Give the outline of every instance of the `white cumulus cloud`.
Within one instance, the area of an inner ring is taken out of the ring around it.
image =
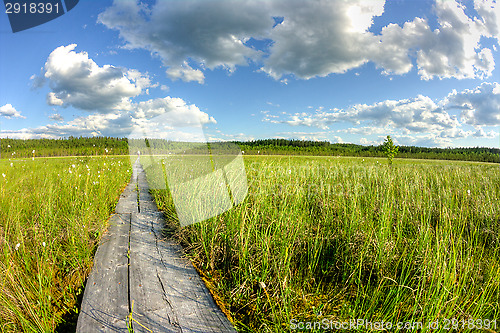
[[[460,92],[454,91],[444,98],[436,102],[427,96],[419,95],[415,98],[396,100],[386,100],[368,105],[364,104],[357,104],[345,109],[339,109],[335,108],[325,111],[319,109],[314,113],[308,112],[274,115],[265,112],[262,121],[277,124],[286,124],[292,126],[298,126],[315,127],[325,131],[331,125],[337,123],[351,123],[354,127],[338,130],[336,132],[360,135],[365,135],[389,133],[395,132],[400,133],[400,137],[406,144],[441,145],[449,144],[454,139],[462,139],[470,137],[493,138],[497,135],[494,131],[486,132],[482,127],[500,125],[500,84],[485,82],[473,89],[467,89]],[[465,124],[475,127],[475,131],[462,128]],[[452,111],[459,112],[460,116],[454,115]]]
[[[41,82],[48,82],[52,91],[47,96],[48,105],[65,106],[72,106],[76,108],[89,111],[109,112],[119,109],[127,109],[130,104],[130,98],[139,95],[143,90],[151,85],[149,77],[134,70],[128,70],[109,65],[99,66],[90,58],[86,52],[75,52],[76,44],[61,46],[52,51],[47,60],[41,74],[42,78],[34,77],[34,85],[39,86]]]
[[[129,110],[120,110],[104,113],[97,112],[65,122],[61,115],[53,114],[48,118],[58,122],[34,128],[26,128],[14,131],[8,130],[2,131],[2,135],[14,138],[28,139],[33,138],[56,138],[72,136],[103,136],[126,137],[133,131],[136,125],[149,124],[148,126],[157,130],[161,128],[164,134],[168,134],[170,138],[177,139],[190,140],[190,127],[216,123],[215,119],[199,109],[196,105],[187,103],[179,98],[166,97],[154,99],[138,103],[132,103]],[[163,124],[152,124],[150,120],[162,115]],[[152,136],[157,133],[147,133]]]
[[[283,123],[294,126],[303,126],[316,127],[322,129],[328,129],[330,124],[342,122],[349,122],[356,125],[369,123],[371,126],[382,127],[390,126],[394,128],[401,129],[411,132],[444,131],[460,126],[458,120],[449,114],[428,97],[420,95],[413,99],[393,100],[387,100],[370,105],[364,104],[358,104],[346,109],[333,109],[329,111],[325,111],[313,113],[297,113],[290,115],[289,119],[273,119],[265,116],[264,121],[275,123]],[[280,118],[275,115],[274,118]]]
[[[384,15],[385,0],[317,0],[313,1],[291,0],[215,0],[211,1],[195,0],[180,1],[158,1],[150,6],[131,1],[116,1],[99,16],[99,22],[110,28],[118,31],[128,49],[145,49],[161,59],[171,79],[204,83],[206,69],[224,68],[230,71],[253,62],[271,77],[286,83],[288,74],[303,79],[345,72],[373,61],[384,73],[399,75],[408,73],[415,65],[419,76],[424,80],[451,78],[486,78],[491,76],[495,65],[492,49],[481,46],[481,37],[493,37],[500,43],[500,4],[491,0],[476,0],[473,5],[478,17],[469,17],[463,4],[450,0],[437,0],[431,13],[437,20],[437,28],[431,28],[427,18],[416,17],[401,26],[393,23],[386,25],[377,35],[370,30],[375,17]],[[268,47],[257,49],[251,46],[250,40],[266,40]]]
[[[120,36],[126,41],[126,47],[131,49],[140,48],[148,50],[154,55],[159,56],[168,68],[167,73],[172,79],[181,79],[185,81],[196,81],[202,83],[204,79],[203,73],[189,64],[190,60],[201,66],[211,68],[222,67],[232,71],[238,65],[246,65],[249,59],[258,59],[262,53],[243,44],[251,37],[255,38],[265,34],[267,29],[271,28],[274,21],[267,13],[267,1],[196,1],[188,0],[186,1],[159,1],[150,8],[144,5],[129,1],[115,1],[112,6],[99,15],[98,21],[111,29],[119,30]]]
[[[461,92],[454,91],[447,96],[446,101],[447,108],[453,109],[454,108],[462,110],[461,115],[462,121],[468,124],[482,126],[487,125],[491,126],[500,125],[500,86],[497,82],[493,83],[484,82],[479,86],[474,89],[467,89]]]
[[[49,116],[49,118],[50,120],[57,121],[57,122],[62,121],[64,120],[63,116],[57,113],[55,113]]]
[[[175,127],[184,127],[191,126],[195,124],[200,124],[204,125],[209,123],[216,124],[216,120],[206,113],[201,111],[195,104],[188,105],[180,98],[164,97],[166,98],[159,98],[137,103],[133,107],[133,117],[137,119],[150,119],[163,114],[168,114],[169,125]]]
[[[289,1],[274,1],[274,12],[284,17],[283,22],[269,32],[269,38],[273,40],[269,56],[264,62],[263,71],[277,79],[287,74],[293,74],[298,77],[308,79],[317,76],[324,76],[334,73],[343,73],[349,70],[360,66],[370,60],[367,45],[373,44],[375,40],[368,30],[372,23],[373,18],[382,14],[385,1],[365,1],[361,0],[347,1],[329,1],[325,0],[313,1],[289,0]]]
[[[15,109],[11,104],[6,104],[0,107],[0,116],[2,116],[8,119],[13,118],[24,118],[26,117],[22,116],[20,112]]]

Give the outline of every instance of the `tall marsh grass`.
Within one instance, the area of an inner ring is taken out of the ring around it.
[[[241,331],[262,332],[281,332],[290,330],[292,321],[307,321],[364,319],[368,321],[415,322],[429,323],[438,320],[451,319],[455,318],[463,323],[471,319],[496,320],[496,330],[500,330],[500,173],[497,165],[459,162],[395,160],[392,168],[382,159],[311,157],[246,157],[245,162],[249,186],[248,196],[240,205],[219,216],[185,228],[176,228],[175,233],[217,297],[229,311],[233,321]],[[176,216],[168,190],[155,190],[154,195],[159,208],[165,211],[175,229]],[[455,331],[468,330],[460,326]]]
[[[121,158],[79,157],[81,158],[16,159],[0,161],[0,332],[52,332],[62,323],[63,318],[76,312],[75,304],[77,295],[81,290],[86,277],[90,271],[96,244],[101,234],[105,229],[107,220],[114,209],[121,192],[131,178],[130,162],[128,158]]]

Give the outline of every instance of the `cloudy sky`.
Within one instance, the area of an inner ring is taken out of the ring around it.
[[[500,4],[489,0],[466,1],[384,0],[163,0],[139,2],[128,0],[113,1],[82,1],[70,12],[50,22],[22,32],[12,33],[6,13],[0,14],[0,137],[27,138],[107,135],[123,137],[129,135],[136,124],[157,119],[169,119],[168,128],[174,131],[194,123],[202,125],[208,140],[244,140],[277,137],[379,145],[389,133],[398,144],[438,147],[457,146],[499,146],[500,102]]]

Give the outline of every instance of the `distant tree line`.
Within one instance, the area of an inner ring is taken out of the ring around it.
[[[70,137],[62,139],[32,139],[26,140],[6,138],[0,140],[0,158],[7,158],[32,157],[34,149],[36,157],[49,156],[79,156],[102,155],[129,155],[129,140],[125,138],[103,137]],[[304,155],[337,156],[385,157],[383,145],[375,146],[366,146],[347,143],[331,143],[324,141],[290,140],[286,139],[267,139],[242,142],[238,141],[219,143],[210,143],[209,148],[212,153],[218,154],[226,152],[234,153],[235,144],[247,155]],[[500,149],[483,147],[465,148],[433,148],[410,146],[399,146],[398,158],[437,159],[475,161],[500,163]],[[139,151],[147,148],[155,154],[174,153],[187,153],[191,154],[206,153],[207,146],[199,143],[185,142],[176,142],[168,140],[150,139],[146,140],[130,140],[131,153],[135,154]]]
[[[1,158],[19,158],[32,157],[34,149],[36,157],[68,156],[113,155],[129,155],[128,142],[126,138],[103,137],[71,137],[61,139],[28,139],[24,140],[18,139],[0,139],[0,152]]]
[[[347,143],[330,143],[326,141],[313,141],[299,140],[277,139],[266,139],[243,142],[236,142],[245,153],[245,155],[251,154],[290,155],[300,154],[305,155],[325,155],[371,157],[385,157],[383,145],[375,146],[366,146]],[[434,159],[457,160],[489,162],[500,163],[500,148],[479,147],[467,148],[433,148],[410,146],[399,146],[398,158]]]

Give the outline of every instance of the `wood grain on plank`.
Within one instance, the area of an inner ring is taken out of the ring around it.
[[[137,161],[133,167],[133,175],[130,183],[122,194],[116,208],[117,215],[111,217],[109,230],[103,237],[94,260],[94,266],[87,282],[77,327],[77,332],[127,332],[127,319],[130,313],[133,319],[132,326],[134,332],[201,333],[236,332],[229,321],[215,303],[211,295],[189,260],[182,256],[182,248],[175,241],[162,237],[162,232],[165,222],[163,213],[158,211],[151,195],[144,171]],[[136,200],[139,193],[139,208]]]
[[[149,186],[144,172],[141,168],[138,172],[137,180],[139,192],[139,205],[142,213],[152,213],[159,212],[152,196],[149,192]]]
[[[128,255],[130,220],[131,214],[118,214],[111,217],[108,230],[102,239],[95,255],[93,268],[87,281],[77,325],[77,332],[127,332],[126,320],[129,313],[128,292]]]
[[[130,301],[134,303],[133,310],[133,317],[138,321],[133,323],[134,332],[181,332],[179,324],[174,311],[168,301],[158,276],[158,270],[161,269],[161,261],[156,246],[156,238],[153,232],[151,220],[154,217],[148,214],[132,214],[130,248]]]
[[[116,207],[115,212],[118,214],[129,214],[133,213],[138,212],[137,190],[136,187],[137,182],[136,181],[137,176],[132,176],[130,182],[124,190],[121,195]]]
[[[183,332],[203,333],[214,332],[236,332],[227,318],[218,307],[190,261],[182,256],[182,249],[180,245],[171,240],[158,240],[157,245],[161,260],[162,268],[158,270],[159,278],[162,282],[165,294],[169,302],[175,310],[176,317]]]

